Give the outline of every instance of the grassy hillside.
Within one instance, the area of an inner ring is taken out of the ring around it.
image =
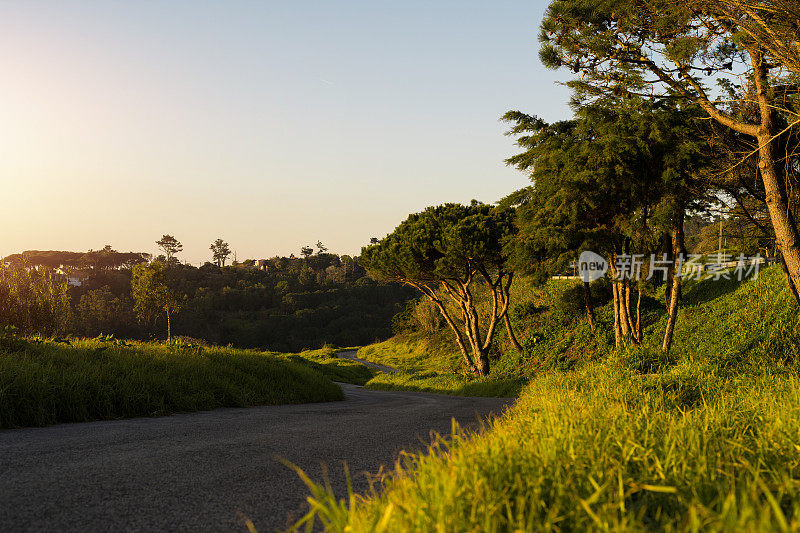
[[[589,361],[605,359],[615,352],[613,333],[613,308],[600,285],[593,287],[597,308],[598,333],[591,333],[582,305],[583,296],[575,280],[552,280],[543,287],[533,287],[523,278],[514,288],[515,307],[512,320],[524,347],[522,352],[515,351],[506,338],[504,330],[499,331],[492,357],[492,377],[480,380],[464,374],[460,355],[449,330],[444,328],[432,333],[412,332],[398,335],[384,342],[360,348],[358,357],[402,369],[403,373],[376,376],[367,386],[384,389],[392,388],[452,392],[468,383],[484,381],[525,381],[542,372],[554,369],[567,370]],[[797,318],[789,295],[785,292],[783,274],[777,266],[762,270],[759,280],[742,284],[736,281],[690,281],[686,283],[674,339],[673,360],[679,352],[685,357],[713,359],[720,369],[759,361],[765,356],[779,353],[790,359],[798,355],[798,346],[793,343]],[[663,293],[655,292],[644,295],[642,308],[645,339],[644,345],[629,356],[640,359],[640,365],[661,365],[660,347],[666,320]],[[497,393],[507,392],[502,386]]]
[[[360,365],[329,361],[331,354],[321,351],[292,356],[226,348],[208,348],[181,342],[170,345],[147,343],[128,343],[109,338],[73,341],[69,344],[45,339],[22,339],[5,333],[0,339],[0,428],[46,425],[56,423],[143,416],[151,416],[216,408],[342,400],[343,392],[329,377],[337,380],[363,382],[372,374]]]
[[[611,351],[613,339],[606,334],[593,335],[583,319],[582,303],[583,297],[574,280],[552,280],[542,287],[535,287],[526,278],[518,278],[513,288],[512,300],[515,304],[511,316],[519,337],[526,341],[523,353],[516,351],[508,341],[504,327],[495,333],[496,343],[491,353],[492,375],[485,378],[477,378],[465,373],[462,357],[454,341],[452,332],[445,326],[432,332],[410,331],[395,336],[383,342],[363,347],[358,352],[359,358],[398,368],[401,372],[390,374],[379,374],[366,384],[367,388],[382,390],[413,390],[470,396],[517,396],[530,376],[548,367],[569,367],[578,359],[597,356]],[[599,311],[600,321],[614,319],[610,309]],[[599,303],[604,303],[603,298],[597,298]]]
[[[386,341],[362,347],[358,351],[358,357],[367,360],[408,372],[422,371],[455,372],[462,366],[462,359],[453,341],[449,330],[443,330],[432,334],[421,332],[415,332],[397,335]]]
[[[418,332],[398,335],[386,341],[363,347],[358,352],[358,356],[366,360],[396,368],[400,371],[393,373],[379,373],[365,384],[367,388],[375,390],[396,390],[419,391],[468,396],[514,397],[518,395],[525,381],[519,377],[505,375],[476,378],[467,375],[460,371],[462,367],[462,358],[454,344],[449,330],[443,330],[430,334]]]
[[[688,288],[672,355],[666,359],[654,349],[663,323],[656,313],[649,328],[652,345],[617,353],[607,352],[604,340],[587,339],[577,323],[568,324],[561,339],[545,336],[547,320],[540,316],[541,342],[560,363],[544,364],[545,349],[521,356],[534,371],[515,408],[478,436],[461,435],[441,441],[426,453],[408,456],[387,479],[381,493],[340,503],[320,486],[312,485],[315,498],[311,513],[335,530],[372,531],[553,530],[784,531],[800,529],[800,316],[792,307],[779,270],[770,268],[757,280],[742,284],[700,283]],[[583,357],[579,356],[582,341],[586,343]]]
[[[273,355],[310,368],[320,373],[332,381],[364,385],[374,377],[378,372],[360,363],[347,359],[337,357],[338,350],[330,347],[315,350],[309,350],[294,354],[270,353]]]

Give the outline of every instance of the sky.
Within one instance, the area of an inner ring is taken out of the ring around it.
[[[326,1],[47,1],[0,1],[0,188],[0,255],[31,249],[81,251],[111,245],[118,250],[157,253],[156,240],[169,233],[185,244],[181,259],[197,264],[210,259],[209,244],[218,237],[228,241],[240,260],[298,253],[301,246],[322,241],[333,253],[355,254],[373,237],[384,237],[411,213],[444,202],[495,201],[528,183],[526,177],[503,163],[516,149],[499,117],[508,110],[517,109],[553,121],[571,117],[564,73],[545,70],[538,58],[538,28],[547,2]]]

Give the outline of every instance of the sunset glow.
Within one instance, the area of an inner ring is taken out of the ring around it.
[[[368,2],[316,3],[300,11],[280,2],[207,4],[188,2],[41,2],[4,5],[0,36],[0,182],[5,193],[0,218],[0,255],[31,249],[85,250],[111,244],[117,249],[155,252],[154,241],[165,232],[177,235],[186,245],[184,259],[197,264],[208,259],[208,243],[222,235],[241,258],[294,253],[321,238],[334,252],[353,254],[372,237],[387,234],[404,214],[442,201],[495,201],[526,180],[502,162],[514,149],[498,119],[508,108],[536,108],[550,120],[568,117],[565,88],[553,84],[559,74],[544,70],[536,56],[536,32],[505,32],[507,18],[521,19],[518,6],[480,4],[448,6],[380,7]],[[544,7],[531,2],[526,10],[534,28]]]

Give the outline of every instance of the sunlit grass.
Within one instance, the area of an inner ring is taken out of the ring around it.
[[[217,408],[340,400],[344,398],[340,388],[310,366],[320,365],[256,351],[177,344],[130,343],[109,339],[75,340],[69,344],[43,339],[18,339],[7,336],[0,345],[0,427],[40,426],[56,423],[143,416],[152,416]]]
[[[333,381],[361,385],[365,384],[376,375],[376,371],[360,363],[344,358],[337,357],[337,353],[343,350],[328,347],[316,350],[309,350],[294,354],[288,354],[274,353],[274,355],[308,367],[322,374]]]
[[[451,373],[423,372],[405,372],[381,373],[367,382],[366,388],[376,390],[395,390],[416,391],[465,396],[506,397],[516,397],[524,385],[524,381],[517,379],[500,379],[493,377],[477,378],[461,374]]]
[[[604,353],[591,344],[589,358],[577,357],[571,366],[538,365],[516,407],[478,436],[462,432],[440,440],[427,452],[405,456],[377,493],[340,501],[322,486],[309,480],[318,513],[336,503],[340,511],[325,514],[331,531],[586,531],[800,531],[800,314],[790,303],[779,269],[769,269],[759,280],[728,287],[688,286],[672,354],[667,358],[654,349],[664,321],[656,320],[647,331],[652,340],[644,347]],[[534,355],[545,358],[547,344],[561,342],[554,333]],[[581,336],[572,336],[570,354],[580,347]]]
[[[409,333],[396,336],[386,341],[362,347],[358,351],[358,357],[376,363],[410,372],[422,371],[452,372],[461,368],[462,364],[461,356],[457,354],[457,349],[454,341],[450,340],[452,334],[449,329],[435,334],[429,334],[422,332]]]
[[[483,435],[468,440],[462,435],[443,442],[425,454],[408,456],[378,496],[356,500],[351,510],[332,525],[331,530],[371,531],[391,507],[388,531],[422,531],[595,529],[628,530],[780,530],[783,523],[795,529],[800,512],[800,401],[797,376],[767,373],[731,382],[696,375],[690,367],[680,366],[663,375],[641,376],[609,363],[591,365],[577,373],[551,373],[538,377],[526,389],[515,409]]]

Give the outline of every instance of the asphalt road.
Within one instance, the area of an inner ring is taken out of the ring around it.
[[[340,402],[218,410],[164,417],[68,424],[48,427],[0,431],[0,531],[243,531],[242,514],[252,520],[261,532],[284,528],[304,513],[307,490],[295,473],[275,459],[276,455],[299,465],[315,479],[321,479],[321,463],[327,464],[337,494],[344,496],[343,461],[349,466],[357,492],[368,490],[366,472],[376,473],[382,464],[392,464],[401,449],[418,448],[430,439],[430,431],[449,432],[452,416],[462,424],[472,424],[493,412],[497,415],[514,400],[452,397],[421,393],[368,391],[354,385],[343,385],[348,399]]]

